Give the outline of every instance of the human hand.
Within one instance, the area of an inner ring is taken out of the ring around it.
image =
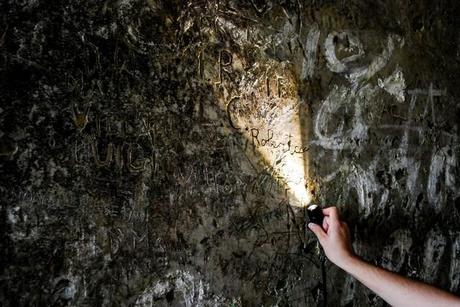
[[[308,223],[308,228],[314,232],[318,239],[328,259],[339,267],[343,268],[349,260],[353,259],[355,256],[351,243],[349,228],[346,223],[341,221],[339,217],[337,207],[330,207],[322,210],[324,217],[322,227],[313,223]]]

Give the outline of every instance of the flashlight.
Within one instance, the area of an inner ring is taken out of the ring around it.
[[[317,205],[310,205],[307,209],[308,216],[309,218],[309,222],[315,223],[316,224],[322,227],[324,216],[321,208]]]

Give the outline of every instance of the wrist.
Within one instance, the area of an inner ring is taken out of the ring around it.
[[[335,264],[338,266],[342,269],[347,272],[350,272],[356,265],[358,263],[361,261],[360,257],[354,254],[349,254],[341,259],[341,261]]]

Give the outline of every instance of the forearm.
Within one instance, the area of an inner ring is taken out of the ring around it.
[[[406,278],[386,270],[372,265],[355,256],[349,259],[339,266],[357,279],[367,287],[378,295],[388,303],[393,306],[416,306],[420,307],[427,306],[460,306],[459,298],[449,293],[423,283]]]

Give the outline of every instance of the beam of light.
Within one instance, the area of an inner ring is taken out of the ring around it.
[[[231,126],[244,136],[247,141],[246,155],[250,157],[252,161],[256,162],[261,169],[268,166],[272,175],[279,183],[285,187],[288,198],[290,204],[297,207],[306,207],[312,200],[312,194],[307,186],[309,182],[308,155],[308,142],[307,138],[310,116],[305,116],[309,112],[305,112],[306,106],[300,102],[297,92],[295,79],[288,73],[284,73],[285,88],[282,95],[279,88],[276,88],[276,81],[266,79],[263,74],[256,82],[240,84],[240,96],[220,101],[221,108],[226,110]]]
[[[258,155],[262,158],[261,164],[270,165],[274,172],[274,174],[285,187],[290,204],[297,207],[303,207],[307,205],[311,202],[312,196],[307,188],[308,178],[308,151],[303,152],[305,147],[301,129],[300,116],[299,108],[302,107],[293,99],[291,99],[288,106],[280,109],[276,107],[271,110],[274,112],[279,112],[280,116],[274,117],[269,126],[265,126],[261,125],[259,132],[262,136],[255,139],[253,129],[244,134],[247,139],[252,150],[256,150]],[[268,138],[269,140],[262,145]],[[268,129],[272,132],[269,134]]]

